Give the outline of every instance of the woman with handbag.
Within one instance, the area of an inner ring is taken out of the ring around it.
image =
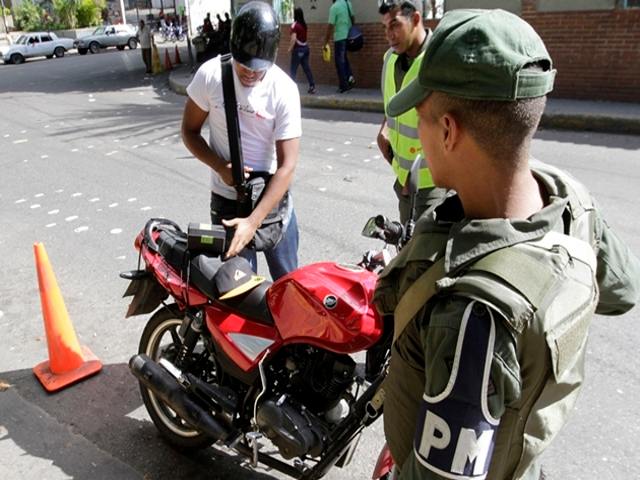
[[[290,76],[295,81],[298,68],[301,64],[309,84],[307,93],[312,94],[316,93],[315,83],[313,77],[310,67],[309,62],[310,51],[307,40],[307,27],[302,8],[298,7],[294,9],[294,21],[290,29],[291,40],[288,50],[291,54],[291,59]]]

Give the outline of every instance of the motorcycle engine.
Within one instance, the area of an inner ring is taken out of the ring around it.
[[[347,355],[341,355],[308,346],[292,346],[285,350],[279,358],[270,365],[269,369],[272,373],[272,395],[259,406],[256,419],[260,429],[279,449],[281,455],[287,459],[306,455],[319,456],[323,451],[327,434],[333,426],[348,414],[348,392],[354,381],[355,361]]]

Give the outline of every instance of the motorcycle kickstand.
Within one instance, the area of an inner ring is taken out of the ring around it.
[[[252,431],[245,434],[245,438],[246,438],[249,446],[252,450],[252,460],[251,464],[253,468],[256,468],[258,464],[258,453],[260,445],[259,444],[259,440],[263,438],[263,436],[260,432],[256,431]]]

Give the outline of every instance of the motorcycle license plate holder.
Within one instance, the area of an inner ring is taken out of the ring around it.
[[[167,292],[150,274],[139,278],[132,279],[125,292],[123,297],[134,296],[128,308],[125,318],[138,315],[152,313],[168,296]]]

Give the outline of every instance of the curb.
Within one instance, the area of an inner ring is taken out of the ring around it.
[[[554,129],[636,135],[640,135],[640,118],[620,117],[614,117],[603,115],[551,113],[544,113],[540,122],[540,128]],[[310,108],[373,112],[383,114],[384,110],[382,100],[350,97],[349,93],[339,95],[305,94],[300,95],[302,107]],[[185,68],[178,71],[172,71],[169,77],[170,88],[177,94],[186,95],[186,85],[191,74]]]

